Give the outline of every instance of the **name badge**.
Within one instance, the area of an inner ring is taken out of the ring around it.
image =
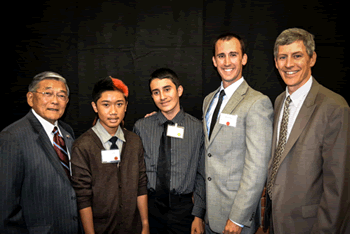
[[[237,115],[233,115],[222,113],[220,115],[219,123],[223,125],[234,127],[236,127],[237,119],[238,116]]]
[[[102,163],[119,163],[121,159],[120,154],[119,148],[114,150],[101,150],[101,155]]]
[[[168,125],[167,132],[167,136],[177,138],[183,139],[184,133],[184,127],[181,127],[177,125],[177,123],[174,125]]]

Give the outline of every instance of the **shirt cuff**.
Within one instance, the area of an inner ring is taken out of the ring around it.
[[[239,224],[234,221],[230,219],[233,223],[243,228],[245,226],[240,224]]]
[[[205,212],[206,210],[200,207],[196,206],[194,206],[192,211],[192,215],[195,216],[204,220]]]

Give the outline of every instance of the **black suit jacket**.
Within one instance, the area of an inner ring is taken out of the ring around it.
[[[0,134],[0,175],[1,183],[0,204],[0,233],[78,233],[79,224],[75,193],[65,172],[44,129],[31,110],[26,116],[7,127]],[[60,121],[59,126],[69,151],[74,140],[74,133],[70,126]]]

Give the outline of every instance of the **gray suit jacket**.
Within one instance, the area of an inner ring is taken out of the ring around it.
[[[203,106],[203,123],[206,136],[205,142],[206,152],[206,175],[207,179],[206,183],[207,195],[207,218],[211,229],[218,233],[222,233],[228,219],[229,219],[245,226],[241,233],[255,233],[255,231],[260,225],[260,200],[267,174],[267,168],[271,153],[272,126],[273,114],[272,103],[268,97],[254,90],[244,81],[237,89],[228,102],[222,112],[232,115],[237,115],[237,123],[236,127],[232,127],[219,124],[220,115],[214,129],[209,142],[205,116],[211,103],[213,98],[219,89],[211,93],[205,98]]]
[[[344,98],[321,85],[314,79],[311,89],[302,106],[286,143],[272,191],[272,216],[275,233],[346,233],[350,233],[350,124],[350,109]],[[276,144],[278,121],[285,96],[285,91],[275,100],[275,118],[272,153],[274,155]],[[271,175],[272,163],[272,158],[269,163],[269,176]]]
[[[4,129],[0,134],[0,173],[1,183],[0,204],[0,233],[78,233],[78,226],[79,224],[75,193],[61,165],[57,155],[43,127],[31,111],[26,116]],[[66,124],[59,121],[59,126],[69,151],[75,138],[72,129]]]

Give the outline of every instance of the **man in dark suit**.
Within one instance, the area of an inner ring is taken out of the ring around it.
[[[321,85],[311,76],[311,69],[316,62],[315,44],[313,35],[302,29],[293,28],[283,31],[276,39],[274,52],[275,64],[283,80],[287,86],[285,91],[275,100],[275,109],[274,128],[272,148],[272,157],[269,163],[268,181],[267,183],[268,199],[265,221],[265,230],[270,223],[270,233],[350,233],[350,147],[350,109],[344,98]],[[272,217],[267,216],[272,213]]]
[[[32,108],[26,116],[7,127],[0,134],[0,173],[1,183],[0,204],[0,233],[79,233],[79,224],[75,193],[70,182],[70,175],[69,154],[74,138],[74,133],[70,126],[58,120],[64,113],[68,100],[69,90],[65,79],[57,73],[51,72],[44,72],[35,76],[29,88],[27,95],[27,102]]]

